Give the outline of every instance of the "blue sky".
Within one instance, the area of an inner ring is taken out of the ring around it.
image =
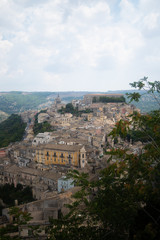
[[[138,80],[147,75],[151,81],[159,80],[160,66],[160,0],[0,0],[0,91],[11,91],[15,90],[30,91],[99,91],[130,89],[129,83]]]

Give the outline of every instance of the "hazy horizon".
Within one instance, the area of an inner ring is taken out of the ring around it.
[[[93,93],[102,93],[115,92],[132,91],[142,91],[144,90],[128,89],[124,89],[120,90],[116,90],[100,91],[95,91],[83,90],[79,90],[75,91],[77,90],[61,91],[62,90],[58,91],[33,91],[35,90],[31,91],[19,90],[3,91],[0,91],[0,93],[8,93],[13,92],[18,93],[16,92],[27,93],[48,93],[46,92],[51,93],[57,93],[55,94],[62,93],[73,93],[71,92],[75,93],[73,92],[82,93],[80,92],[85,93],[85,92],[88,93],[86,92]]]

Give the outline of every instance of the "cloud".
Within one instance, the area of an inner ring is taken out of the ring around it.
[[[68,90],[87,90],[96,91],[114,89],[129,88],[129,82],[137,80],[145,74],[158,80],[160,57],[159,51],[160,45],[160,35],[159,31],[160,27],[160,0],[138,0],[134,1],[128,0],[79,0],[75,1],[71,0],[10,0],[0,0],[0,75],[3,82],[1,90],[48,90],[53,89],[53,91]]]

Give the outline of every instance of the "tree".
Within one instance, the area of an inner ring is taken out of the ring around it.
[[[4,147],[8,146],[11,142],[21,141],[25,132],[26,123],[23,122],[21,116],[15,115],[17,114],[12,114],[9,118],[1,123],[0,124],[0,147]]]
[[[36,200],[33,198],[32,191],[31,187],[27,186],[28,187],[24,187],[20,184],[16,185],[18,186],[16,187],[15,188],[13,184],[5,184],[0,186],[0,198],[3,202],[4,203],[2,207],[0,203],[1,208],[8,207],[10,207],[14,205],[16,199],[17,200],[19,204],[29,202]],[[1,216],[1,212],[0,210],[0,214]]]
[[[134,87],[135,89],[142,90],[144,91],[143,95],[146,94],[150,94],[155,100],[158,104],[160,107],[160,82],[158,81],[156,81],[152,82],[148,81],[148,77],[145,77],[141,79],[137,82],[130,83],[131,87]],[[139,101],[142,95],[138,92],[133,92],[135,93],[130,93],[128,94],[127,92],[127,96],[130,100],[130,102],[134,101],[132,100]]]
[[[51,132],[55,130],[54,127],[51,126],[49,122],[46,121],[41,123],[38,123],[38,115],[41,113],[46,113],[46,110],[41,110],[40,112],[35,115],[35,120],[33,129],[34,135],[37,135],[38,133]]]
[[[17,225],[20,225],[25,224],[32,219],[31,214],[25,211],[23,211],[17,207],[11,207],[9,211],[9,215],[13,216],[14,218],[14,219],[13,223]]]
[[[48,239],[74,239],[110,239],[114,240],[124,239],[135,240],[146,239],[155,240],[160,239],[160,170],[160,111],[158,110],[146,115],[135,113],[131,116],[132,120],[128,121],[120,120],[110,134],[114,138],[120,136],[125,140],[129,134],[133,138],[135,133],[139,133],[138,138],[134,138],[135,142],[145,138],[144,145],[139,153],[131,153],[131,149],[126,149],[122,148],[116,149],[114,147],[110,153],[110,157],[108,161],[108,167],[102,170],[97,176],[97,180],[90,181],[87,174],[81,173],[74,171],[68,175],[74,179],[75,184],[82,188],[74,195],[74,202],[68,206],[70,210],[68,214],[60,219],[51,221],[51,227],[48,229],[49,235]],[[155,83],[149,82],[146,78],[133,84],[133,87],[143,88],[147,85],[149,87],[146,91],[156,97],[155,92],[160,94],[160,83],[156,81]],[[133,100],[139,100],[140,96],[133,93],[129,97]]]
[[[25,211],[23,211],[19,208],[17,207],[13,207],[8,211],[9,215],[13,217],[13,223],[11,223],[5,226],[0,228],[0,239],[3,240],[7,240],[11,239],[20,240],[21,238],[19,236],[18,229],[20,225],[22,225],[26,224],[32,219],[31,214]],[[18,233],[13,237],[11,237],[10,234],[13,233]]]
[[[70,113],[74,111],[74,107],[73,107],[72,103],[68,103],[67,105],[66,103],[66,112]]]

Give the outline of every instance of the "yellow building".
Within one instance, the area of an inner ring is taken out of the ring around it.
[[[48,144],[36,148],[35,155],[35,159],[37,163],[47,165],[56,165],[69,166],[73,166],[83,168],[86,164],[86,151],[84,147],[79,145],[75,146],[63,145],[58,145]]]

